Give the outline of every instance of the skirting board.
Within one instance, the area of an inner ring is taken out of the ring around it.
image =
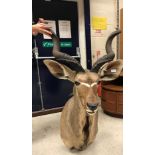
[[[59,107],[59,108],[48,109],[34,112],[32,112],[32,117],[35,117],[48,114],[53,113],[61,112],[63,109],[63,107]]]

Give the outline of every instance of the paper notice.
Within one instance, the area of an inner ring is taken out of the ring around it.
[[[107,28],[107,18],[103,17],[94,17],[96,16],[92,17],[92,28],[96,30],[106,30]]]
[[[59,29],[59,34],[60,38],[71,38],[71,22],[68,20],[60,20],[58,21]]]
[[[51,27],[51,28],[56,34],[56,21],[52,20],[46,20],[47,24],[46,25],[50,27]],[[43,33],[43,38],[46,39],[50,39],[52,38],[48,36],[44,34]]]

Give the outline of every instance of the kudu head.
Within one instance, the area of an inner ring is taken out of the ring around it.
[[[88,115],[93,115],[98,109],[99,102],[98,98],[97,87],[99,82],[102,81],[111,81],[117,78],[120,74],[122,70],[122,62],[121,60],[111,61],[114,59],[115,55],[112,49],[112,41],[114,37],[120,33],[120,30],[118,30],[114,32],[108,37],[106,44],[106,50],[107,54],[102,57],[95,62],[91,70],[84,70],[78,61],[69,55],[64,53],[60,52],[59,38],[56,36],[54,32],[52,32],[52,39],[54,43],[54,46],[52,52],[53,52],[53,56],[55,56],[56,60],[44,60],[44,62],[47,67],[53,76],[54,75],[56,78],[68,80],[74,83],[73,93],[75,102],[78,102],[86,111]]]

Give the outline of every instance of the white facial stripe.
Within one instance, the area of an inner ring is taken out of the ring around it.
[[[92,86],[88,84],[83,82],[80,82],[81,85],[85,85],[86,87],[90,87]]]
[[[85,85],[86,87],[90,87],[88,88],[95,86],[93,85],[97,85],[97,82],[92,83],[91,85],[83,82],[80,82],[81,85]]]
[[[91,84],[91,88],[92,87],[95,85],[97,85],[97,82],[95,82]]]

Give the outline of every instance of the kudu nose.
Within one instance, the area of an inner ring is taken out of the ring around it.
[[[87,103],[88,108],[93,111],[97,109],[97,105],[92,103]]]

